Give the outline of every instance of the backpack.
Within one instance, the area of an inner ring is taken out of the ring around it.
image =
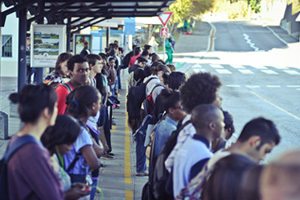
[[[33,137],[29,135],[25,135],[16,139],[14,143],[13,143],[8,147],[7,148],[5,153],[3,157],[0,161],[0,200],[5,200],[9,199],[8,194],[8,188],[7,165],[8,162],[13,155],[15,153],[22,147],[30,143],[37,143],[36,139]]]
[[[128,93],[127,96],[127,110],[129,119],[140,119],[140,109],[143,102],[146,98],[146,86],[153,78],[148,79],[145,83],[141,83],[141,84],[135,87],[130,88]]]
[[[181,130],[189,124],[192,122],[189,120],[182,125],[179,123],[176,130],[172,132],[171,136],[168,139],[162,148],[162,149],[158,155],[157,154],[156,161],[153,176],[153,194],[156,199],[174,199],[173,194],[173,192],[172,171],[170,174],[168,171],[165,167],[165,161],[175,146],[177,142],[177,138]]]
[[[153,88],[149,95],[147,97],[144,105],[145,107],[146,114],[154,115],[152,114],[154,114],[154,110],[155,104],[153,100],[153,96],[152,94],[155,88],[159,87],[157,86],[165,87],[161,84],[156,84]]]
[[[133,51],[131,54],[131,52],[127,54],[126,54],[124,58],[123,57],[122,65],[119,67],[122,69],[126,69],[129,65],[130,59],[133,55]]]

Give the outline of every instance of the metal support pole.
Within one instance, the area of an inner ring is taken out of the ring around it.
[[[165,43],[166,37],[164,37],[164,38],[163,42],[164,40],[163,45],[163,61],[165,61]]]
[[[36,83],[42,83],[43,81],[43,76],[44,68],[36,68]],[[43,0],[39,0],[38,5],[38,9],[39,13],[43,12],[44,8],[44,2]],[[44,24],[44,18],[40,18],[42,19],[38,19],[38,24]],[[35,44],[30,44],[33,45]]]
[[[18,66],[18,91],[20,91],[26,83],[26,40],[27,22],[27,10],[26,8],[19,10],[19,56],[18,61],[19,59]]]
[[[110,35],[110,27],[107,27],[106,36],[106,47],[110,46],[109,45]]]
[[[67,27],[67,46],[66,44],[67,48],[67,52],[70,52],[70,48],[71,38],[71,18],[68,18]]]

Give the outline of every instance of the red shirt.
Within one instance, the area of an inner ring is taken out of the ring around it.
[[[57,94],[58,97],[57,104],[58,111],[58,115],[62,115],[65,114],[65,111],[67,107],[66,102],[66,97],[70,92],[68,88],[62,85],[59,85],[55,90]],[[69,83],[65,83],[68,84],[72,89],[73,90],[74,90],[74,86],[73,86],[68,82]]]
[[[140,57],[140,54],[137,55],[133,56],[132,56],[130,60],[129,65],[130,67],[134,65],[138,57]]]

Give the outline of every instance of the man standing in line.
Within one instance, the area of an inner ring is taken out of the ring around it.
[[[57,94],[58,98],[57,102],[58,114],[59,115],[65,114],[66,108],[67,108],[66,101],[66,97],[73,89],[87,84],[88,82],[89,65],[88,64],[87,59],[79,55],[75,55],[69,59],[67,63],[68,69],[70,71],[70,75],[71,77],[70,81],[64,84],[58,86],[55,90]]]
[[[213,105],[207,104],[202,104],[193,109],[191,116],[191,122],[195,128],[196,132],[193,136],[188,138],[178,151],[174,160],[173,175],[173,194],[175,198],[179,193],[189,182],[192,179],[198,174],[209,159],[213,155],[210,149],[210,145],[215,139],[219,138],[224,131],[225,126],[223,112],[217,107]]]
[[[85,56],[89,54],[90,54],[90,50],[87,48],[89,47],[89,43],[88,42],[84,42],[84,47],[80,54],[80,56],[84,57]]]

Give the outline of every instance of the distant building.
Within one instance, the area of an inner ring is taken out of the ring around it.
[[[3,77],[17,77],[18,75],[18,56],[19,40],[18,36],[19,28],[18,24],[19,21],[15,13],[8,15],[6,19],[5,26],[1,28],[1,55],[0,76]],[[7,9],[3,3],[2,5],[2,11],[8,10]]]

